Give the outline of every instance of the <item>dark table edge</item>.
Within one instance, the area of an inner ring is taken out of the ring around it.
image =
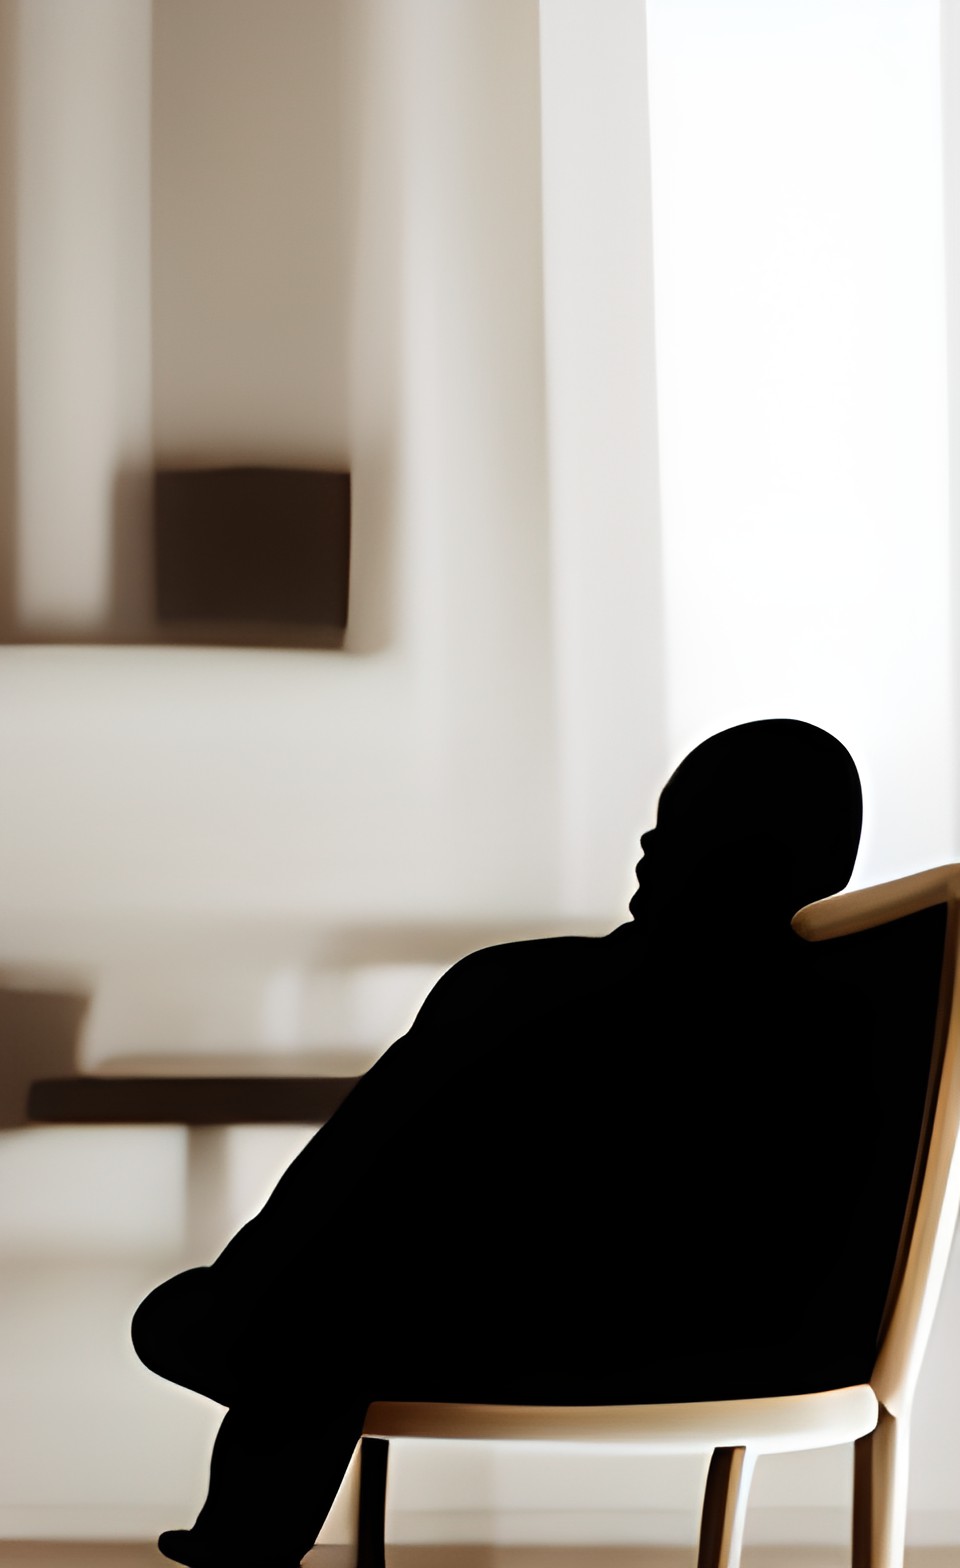
[[[27,1115],[31,1122],[54,1124],[176,1124],[192,1126],[251,1124],[325,1123],[359,1080],[355,1077],[135,1077],[77,1076],[34,1081],[27,1096]]]

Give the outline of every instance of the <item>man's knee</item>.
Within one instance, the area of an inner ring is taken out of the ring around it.
[[[153,1290],[136,1309],[131,1325],[131,1338],[138,1357],[151,1371],[168,1380],[202,1393],[220,1403],[229,1404],[229,1362],[228,1347],[232,1338],[217,1300],[208,1268],[194,1268],[177,1275]]]

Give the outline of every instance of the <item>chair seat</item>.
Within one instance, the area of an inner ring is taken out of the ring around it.
[[[853,1441],[874,1430],[880,1409],[873,1389],[867,1384],[821,1392],[751,1399],[665,1404],[601,1406],[537,1406],[396,1402],[375,1403],[369,1408],[364,1429],[365,1436],[479,1440],[488,1439],[618,1446],[646,1452],[704,1452],[714,1448],[746,1447],[756,1454],[799,1451]]]

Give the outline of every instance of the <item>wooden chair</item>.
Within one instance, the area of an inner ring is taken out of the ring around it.
[[[946,934],[928,1092],[910,1194],[875,1367],[868,1383],[816,1393],[680,1404],[556,1407],[410,1403],[378,1403],[370,1407],[361,1444],[358,1568],[383,1568],[388,1445],[390,1437],[614,1444],[637,1453],[712,1453],[701,1515],[698,1568],[737,1568],[751,1474],[757,1456],[854,1442],[853,1568],[901,1568],[904,1546],[911,1404],[942,1284],[960,1203],[960,1002],[955,984],[960,928],[960,864],[953,864],[809,905],[794,916],[793,927],[807,941],[823,941],[870,929],[937,905],[947,905]]]

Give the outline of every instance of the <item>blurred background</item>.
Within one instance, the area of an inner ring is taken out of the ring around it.
[[[212,1255],[264,1197],[310,1127],[29,1126],[24,1101],[32,1079],[67,1074],[360,1073],[406,1027],[434,979],[464,951],[515,936],[605,930],[624,919],[642,832],[671,767],[709,732],[756,716],[795,715],[833,730],[859,762],[867,805],[858,884],[959,858],[956,791],[957,455],[960,450],[960,9],[954,0],[264,0],[0,0],[0,1391],[0,1536],[135,1537],[189,1521],[204,1492],[207,1445],[219,1412],[140,1369],[125,1337],[133,1306],[159,1278]],[[157,469],[296,466],[351,474],[350,612],[341,649],[158,645],[150,509]],[[495,1454],[470,1446],[401,1451],[391,1475],[393,1539],[692,1541],[702,1465]],[[956,1260],[921,1388],[909,1518],[916,1544],[960,1543],[960,1260]],[[830,1544],[846,1537],[849,1453],[764,1460],[755,1483],[747,1540]]]

